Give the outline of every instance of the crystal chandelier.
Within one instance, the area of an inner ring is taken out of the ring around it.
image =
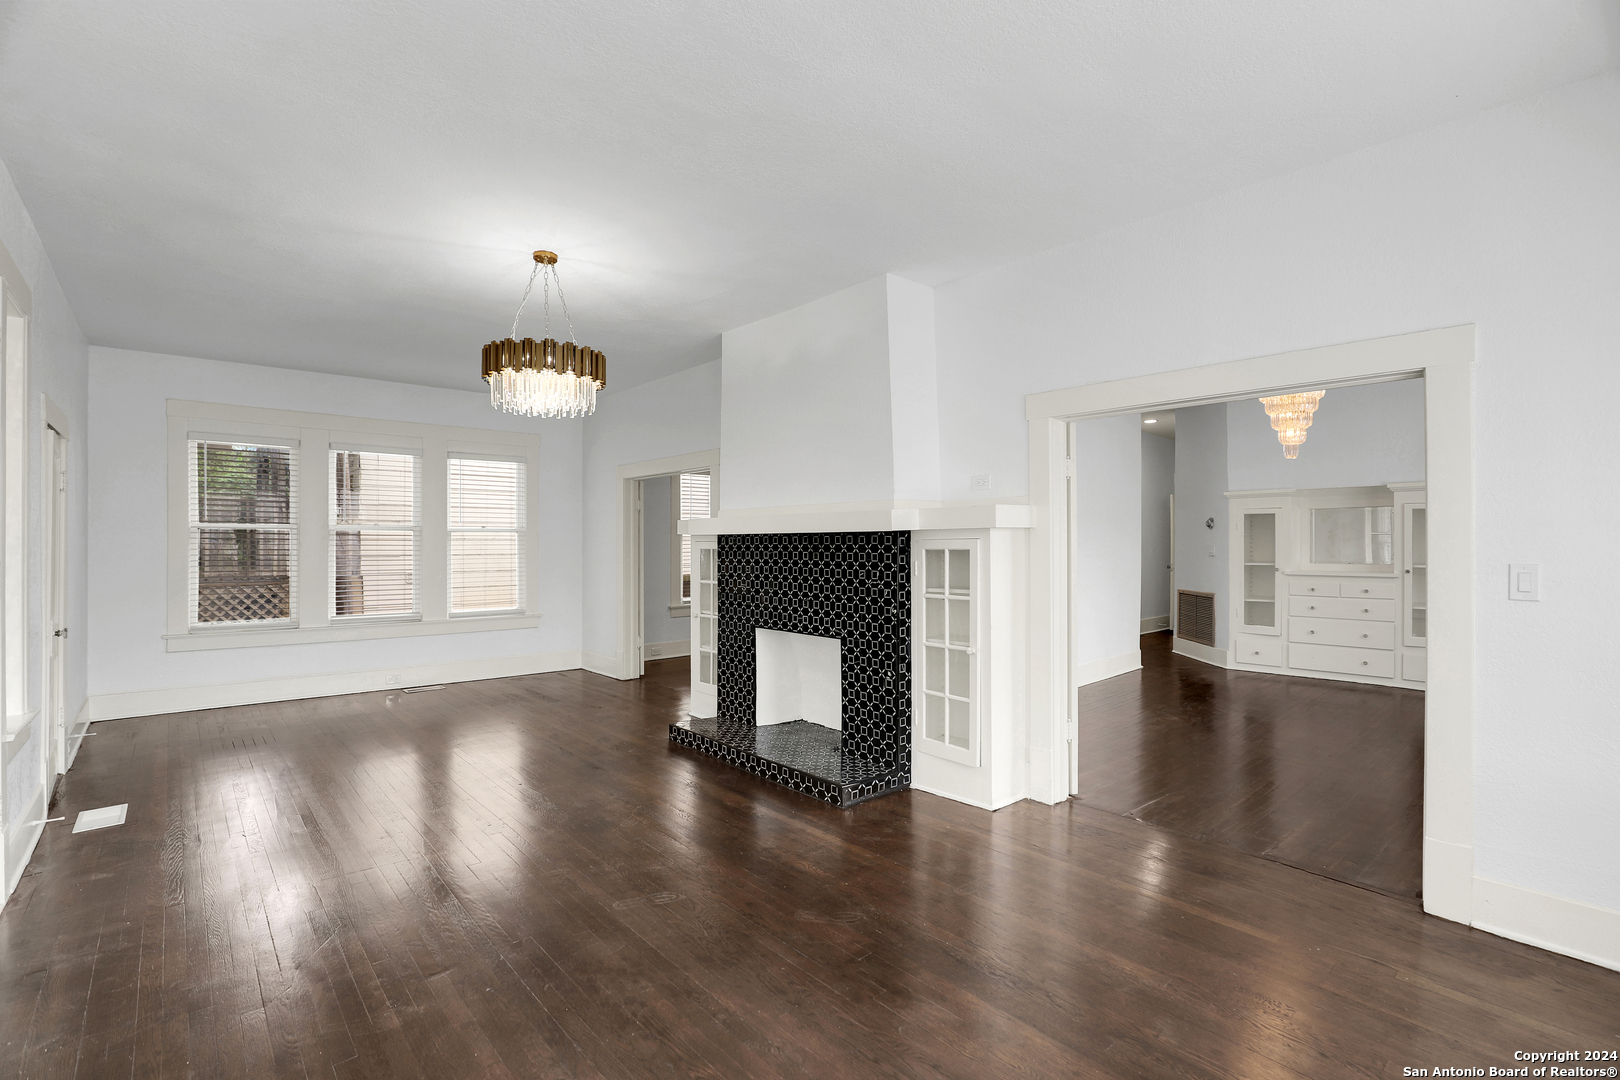
[[[1285,458],[1294,459],[1298,458],[1298,448],[1307,438],[1306,431],[1311,426],[1314,412],[1325,392],[1319,390],[1269,397],[1259,398],[1284,449]]]
[[[516,415],[547,417],[579,417],[594,414],[597,391],[605,386],[605,354],[577,344],[555,266],[558,260],[557,254],[544,250],[532,252],[535,265],[508,337],[485,345],[482,351],[482,375],[490,389],[490,405]],[[544,305],[544,339],[516,339],[516,329],[536,277],[542,278]],[[560,343],[549,336],[549,294],[554,283],[568,328],[568,340]]]

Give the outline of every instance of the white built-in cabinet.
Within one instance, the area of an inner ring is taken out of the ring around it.
[[[912,531],[912,787],[991,810],[1027,797],[1025,689],[1025,650],[1028,539],[1026,527],[989,527]]]
[[[1422,484],[1391,484],[1383,487],[1230,493],[1230,616],[1232,628],[1230,662],[1235,668],[1422,688],[1426,680],[1425,640],[1426,528]]]
[[[690,654],[690,714],[701,719],[717,715],[718,563],[716,538],[693,536],[692,551],[694,578],[691,599],[692,604]]]

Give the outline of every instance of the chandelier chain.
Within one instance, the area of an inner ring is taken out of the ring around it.
[[[577,343],[571,318],[561,286],[560,279],[556,272],[555,267],[551,267],[552,275],[556,283],[557,290],[565,321],[568,327],[568,340],[572,343]]]
[[[542,268],[537,262],[529,280],[513,322],[509,338],[515,339],[519,320],[532,290],[532,286],[536,276]]]

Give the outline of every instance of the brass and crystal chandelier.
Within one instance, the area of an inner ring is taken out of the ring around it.
[[[1326,391],[1318,390],[1270,397],[1259,398],[1284,449],[1285,458],[1297,459],[1299,446],[1307,440],[1306,431],[1311,426],[1314,413]]]
[[[597,391],[605,386],[605,354],[578,344],[556,270],[557,254],[541,250],[532,253],[535,265],[508,337],[485,345],[482,351],[482,375],[490,389],[491,405],[513,414],[544,417],[579,417],[594,414]],[[543,340],[515,339],[518,323],[537,276],[542,280],[544,308]],[[554,284],[568,329],[568,340],[560,343],[549,335],[549,296]]]

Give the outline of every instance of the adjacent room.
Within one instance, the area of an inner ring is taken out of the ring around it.
[[[0,3],[0,1077],[1120,1078],[1614,1075],[1620,1066],[1620,714],[1608,689],[1620,519],[1601,403],[1620,395],[1610,313],[1620,280],[1620,19],[1611,0],[1076,5],[373,0],[351,3],[18,0]]]
[[[1127,651],[1106,663],[1139,669],[1078,686],[1077,799],[1100,808],[1393,896],[1421,900],[1423,745],[1427,594],[1423,379],[1408,379],[1303,395],[1239,400],[1139,415],[1076,423],[1076,611],[1112,612],[1122,642],[1139,614],[1139,660]],[[1123,589],[1111,608],[1096,588],[1136,546],[1140,548],[1140,608]],[[1107,448],[1126,458],[1139,449],[1140,487],[1131,484],[1129,462],[1104,469],[1109,485],[1085,480],[1087,460]],[[1104,675],[1088,650],[1107,646],[1081,637],[1076,638],[1076,674]]]

